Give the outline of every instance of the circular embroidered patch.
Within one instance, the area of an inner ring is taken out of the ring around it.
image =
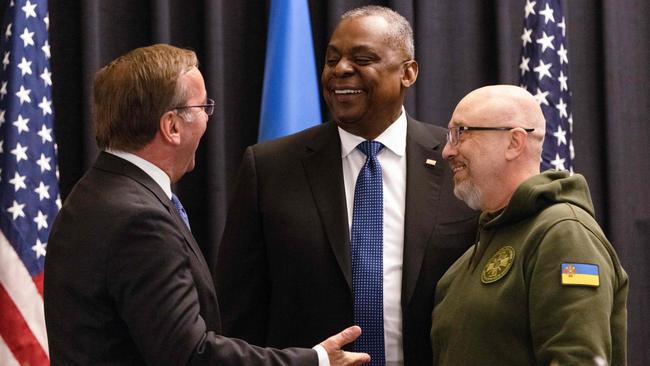
[[[497,251],[488,261],[481,274],[481,281],[486,284],[495,282],[502,278],[510,269],[515,256],[514,248],[510,246],[504,246]]]

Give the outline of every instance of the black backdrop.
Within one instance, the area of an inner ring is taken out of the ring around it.
[[[197,169],[185,177],[177,188],[189,214],[194,232],[209,262],[213,263],[237,169],[244,147],[256,142],[262,85],[269,0],[148,0],[90,0],[76,1],[50,0],[50,37],[54,88],[55,130],[58,141],[61,191],[64,198],[97,155],[88,103],[94,71],[131,48],[162,42],[197,50],[209,95],[216,101],[217,107],[198,153]],[[573,0],[564,2],[570,64],[569,83],[573,96],[571,108],[574,116],[575,170],[585,175],[589,181],[599,220],[617,249],[631,280],[629,307],[629,364],[650,365],[650,250],[646,248],[650,232],[650,190],[646,188],[650,178],[650,129],[648,122],[650,111],[650,2],[646,0]],[[328,37],[342,12],[357,5],[374,4],[390,6],[410,20],[414,28],[420,73],[416,86],[409,93],[406,108],[415,118],[445,126],[456,102],[471,89],[488,84],[518,82],[518,67],[525,0],[411,0],[375,1],[309,0],[317,61],[320,71]]]

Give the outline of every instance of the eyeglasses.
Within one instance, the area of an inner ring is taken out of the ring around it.
[[[172,108],[172,110],[176,110],[192,108],[203,108],[204,112],[209,116],[213,115],[215,105],[215,101],[211,99],[207,98],[207,104],[195,105],[181,106]]]
[[[479,127],[457,126],[449,127],[446,134],[447,142],[452,146],[457,145],[460,141],[461,134],[465,131],[509,131],[518,127]],[[533,132],[535,128],[521,128],[527,132]]]

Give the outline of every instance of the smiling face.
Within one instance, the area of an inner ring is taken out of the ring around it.
[[[406,89],[415,82],[417,75],[417,64],[400,50],[389,42],[388,32],[390,25],[382,16],[363,16],[345,19],[338,25],[332,36],[327,49],[325,65],[321,80],[324,98],[336,123],[343,129],[353,134],[369,139],[375,138],[399,117]]]
[[[494,190],[499,190],[500,175],[503,169],[505,151],[508,145],[509,131],[463,131],[456,146],[447,143],[443,150],[443,156],[449,163],[454,173],[454,194],[473,209],[486,209],[486,197],[491,197]],[[448,126],[469,126],[496,127],[503,123],[497,122],[507,115],[502,107],[495,105],[494,101],[486,95],[479,93],[473,93],[462,99],[454,111]]]
[[[447,143],[443,150],[443,156],[449,163],[454,173],[454,193],[470,207],[484,211],[493,212],[506,206],[515,190],[525,179],[539,173],[539,163],[545,128],[544,116],[538,103],[532,95],[518,86],[506,85],[491,85],[474,90],[460,101],[454,111],[448,126],[485,127],[509,127],[505,130],[471,130],[462,132],[456,144]]]
[[[463,133],[460,144],[454,146],[446,145],[443,151],[443,155],[448,161],[454,173],[454,192],[455,196],[463,201],[471,208],[476,210],[480,210],[484,209],[484,200],[485,192],[490,189],[485,185],[494,182],[495,175],[499,169],[497,157],[499,156],[500,146],[494,143],[487,134],[481,133],[473,135],[471,130]]]

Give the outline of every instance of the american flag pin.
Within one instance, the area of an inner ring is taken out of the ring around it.
[[[432,159],[426,159],[426,162],[424,162],[428,165],[435,166],[437,163],[437,161]]]

